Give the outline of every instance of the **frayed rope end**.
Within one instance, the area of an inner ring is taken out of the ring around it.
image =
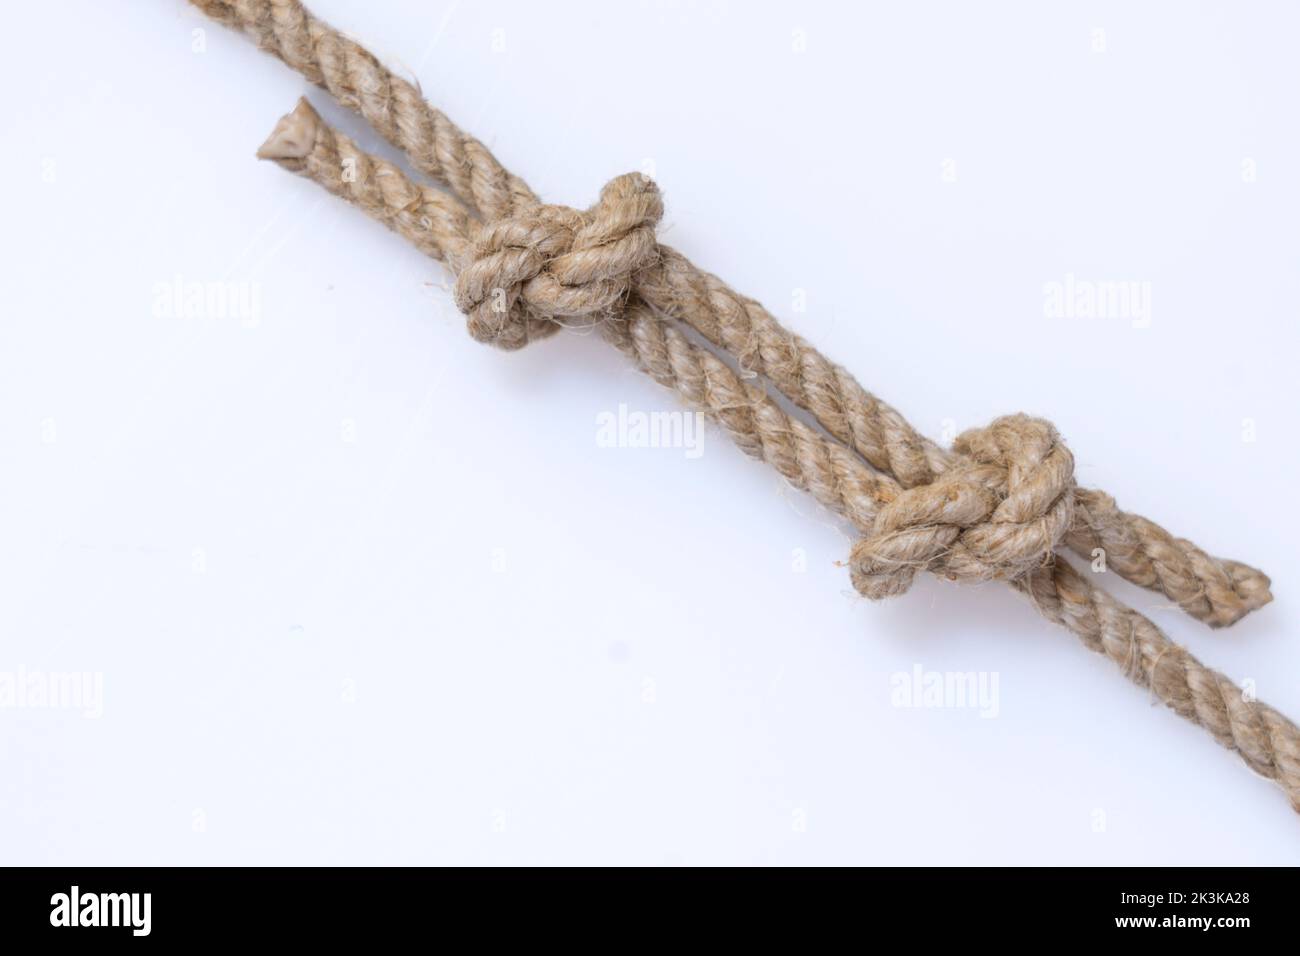
[[[302,98],[291,113],[285,115],[277,123],[272,133],[257,151],[257,158],[272,161],[291,166],[300,163],[310,154],[315,145],[321,121],[319,115],[306,99]]]

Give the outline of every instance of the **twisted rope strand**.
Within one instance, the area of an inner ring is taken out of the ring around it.
[[[332,94],[339,103],[361,114],[377,132],[408,156],[415,167],[450,189],[469,209],[487,219],[499,219],[538,204],[537,198],[522,180],[506,171],[483,144],[463,131],[425,101],[418,87],[388,70],[365,48],[314,16],[298,0],[191,0],[199,9],[217,21],[246,33],[262,48]]]
[[[420,251],[458,271],[467,262],[479,225],[460,202],[441,191],[417,185],[391,163],[360,150],[355,141],[329,127],[305,99],[301,99],[293,111],[282,118],[256,155],[316,182],[335,195],[348,200],[413,243]]]
[[[711,343],[734,357],[741,368],[763,375],[792,403],[810,413],[829,434],[906,488],[931,484],[955,464],[954,456],[918,433],[897,411],[864,389],[853,376],[787,329],[758,302],[741,295],[670,248],[660,245],[657,263],[636,273],[635,292],[655,311],[691,326]],[[452,190],[470,209],[493,222],[537,211],[540,201],[522,180],[505,170],[488,149],[424,100],[416,86],[387,70],[372,53],[312,15],[298,0],[191,0],[213,18],[247,32],[257,43],[366,118],[381,135],[408,155],[415,167]],[[1102,548],[1109,569],[1141,587],[1159,591],[1192,616],[1214,627],[1227,626],[1271,600],[1269,577],[1244,563],[1212,557],[1189,540],[1177,538],[1152,521],[1120,510],[1110,496],[1101,491],[1076,488],[1075,526],[1062,543],[1086,558]],[[522,309],[514,322],[482,312],[476,337],[488,337],[504,347],[516,348],[554,332],[557,326],[544,314]]]
[[[1071,630],[1089,647],[1112,659],[1134,683],[1151,689],[1156,698],[1183,717],[1206,728],[1221,744],[1237,752],[1252,770],[1280,785],[1294,810],[1300,813],[1300,728],[1273,707],[1247,697],[1231,679],[1201,663],[1182,646],[1170,640],[1153,622],[1089,582],[1063,559],[1012,584],[1030,596],[1044,617]]]
[[[908,493],[897,481],[870,468],[845,446],[786,413],[762,388],[744,380],[710,351],[694,344],[646,304],[634,299],[621,314],[600,325],[603,335],[649,375],[719,423],[748,455],[770,463],[784,478],[851,522],[864,536],[873,533],[882,514]],[[1150,689],[1157,699],[1186,719],[1205,727],[1224,746],[1237,752],[1250,768],[1279,784],[1296,810],[1300,812],[1300,728],[1270,706],[1247,699],[1228,677],[1204,665],[1139,612],[1122,605],[1060,558],[1008,582],[1027,596],[1047,619],[1073,632],[1089,648],[1112,659],[1134,683]],[[401,171],[362,153],[350,139],[331,129],[303,102],[279,127],[263,151],[283,167],[318,182],[455,268],[457,257],[448,250],[465,248],[477,224],[443,209],[447,199],[406,179]],[[347,183],[339,174],[336,157],[355,158],[356,179]],[[1034,421],[1013,417],[1004,428],[1040,428]],[[1044,458],[1055,461],[1056,439],[1047,435]],[[403,215],[410,207],[439,209],[439,215]],[[1051,472],[1050,485],[1063,483],[1060,470]],[[381,175],[385,182],[374,185],[363,180]],[[957,470],[945,461],[946,474]]]
[[[1065,543],[1080,556],[1090,557],[1098,547],[1104,552],[1107,566],[1135,585],[1162,592],[1188,614],[1214,628],[1226,627],[1273,600],[1268,575],[1242,562],[1211,556],[1188,539],[1176,538],[1159,525],[1143,517],[1120,510],[1109,493],[1091,489],[1075,489],[1076,520]]]
[[[870,470],[851,452],[785,411],[763,389],[742,380],[732,368],[706,349],[696,345],[641,303],[633,303],[619,319],[601,325],[604,336],[656,382],[675,391],[689,404],[721,425],[740,448],[752,457],[769,463],[796,488],[810,493],[820,504],[841,515],[859,529],[871,526],[880,505],[893,499],[900,492],[894,479]]]
[[[875,468],[896,478],[905,489],[931,484],[956,464],[956,457],[917,432],[898,411],[863,388],[850,373],[824,356],[798,335],[786,329],[759,303],[735,292],[721,280],[698,269],[673,250],[663,246],[660,267],[640,274],[635,291],[658,311],[694,327],[704,338],[735,356],[742,367],[761,374],[795,405],[809,412],[828,433],[858,453]],[[1120,510],[1111,496],[1100,490],[1076,489],[1075,527],[1063,542],[1082,557],[1091,558],[1098,547],[1105,552],[1107,567],[1134,584],[1162,593],[1187,613],[1215,628],[1229,625],[1272,600],[1269,576],[1241,562],[1213,557],[1189,540],[1177,538],[1151,520]]]
[[[689,403],[718,422],[747,454],[772,464],[785,479],[861,527],[870,527],[878,502],[890,500],[899,491],[895,482],[866,468],[846,449],[784,412],[763,390],[743,381],[727,364],[691,342],[637,301],[620,316],[599,325],[603,335],[656,381],[677,391]],[[391,164],[364,152],[351,138],[327,125],[305,99],[280,121],[257,155],[317,183],[404,237],[428,256],[458,270],[481,227],[457,200],[435,189],[420,186]]]
[[[421,169],[453,191],[462,202],[412,183],[395,167],[366,155],[301,104],[259,152],[361,206],[458,274],[457,298],[476,336],[510,349],[554,331],[556,315],[588,318],[641,368],[720,422],[747,453],[771,463],[784,477],[851,521],[864,536],[854,550],[854,584],[869,595],[903,590],[917,566],[957,577],[1003,579],[1029,595],[1043,614],[1111,658],[1176,712],[1204,726],[1260,773],[1277,781],[1300,810],[1300,730],[1272,708],[1245,699],[1225,676],[1203,666],[1142,615],[1114,600],[1053,554],[1062,543],[1083,554],[1104,547],[1112,568],[1143,586],[1158,588],[1212,627],[1229,623],[1270,599],[1267,577],[1239,562],[1220,562],[1143,518],[1121,512],[1107,494],[1074,488],[1072,459],[1049,424],[1015,415],[962,436],[953,452],[943,451],[762,308],[652,238],[662,205],[657,189],[634,176],[615,179],[588,213],[542,205],[524,183],[501,167],[486,148],[424,102],[415,86],[388,73],[371,54],[310,15],[296,0],[193,0],[216,18],[249,31],[258,42],[363,115]],[[677,331],[662,316],[682,321],[811,414],[830,438],[786,413],[767,393]],[[486,304],[495,293],[506,293],[504,307]]]

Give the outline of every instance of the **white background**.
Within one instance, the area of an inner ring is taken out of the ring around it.
[[[177,0],[110,4],[68,0],[9,11],[0,167],[5,185],[0,395],[0,671],[89,671],[104,675],[101,718],[70,709],[0,708],[0,863],[222,863],[1300,863],[1299,822],[1281,793],[1000,584],[965,588],[926,577],[905,597],[873,606],[849,588],[847,529],[709,427],[702,451],[598,447],[597,415],[679,407],[595,336],[564,335],[509,356],[468,339],[439,266],[314,185],[252,158],[256,147],[301,93],[370,148],[378,138],[285,66]],[[420,80],[425,93],[548,199],[584,207],[611,176],[651,164],[669,202],[665,239],[770,308],[935,437],[1022,409],[1054,420],[1077,455],[1079,479],[1213,551],[1271,571],[1276,603],[1217,633],[1110,575],[1106,585],[1234,680],[1254,679],[1260,698],[1300,718],[1300,639],[1295,612],[1298,188],[1296,13],[1292,4],[445,3],[315,1],[314,10]],[[1065,278],[1150,282],[1153,321],[1047,317],[1043,285]],[[914,668],[998,674],[998,712],[894,707],[890,676]],[[155,316],[155,286],[175,281],[256,284],[259,318]]]

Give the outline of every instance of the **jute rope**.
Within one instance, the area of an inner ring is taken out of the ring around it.
[[[421,185],[327,125],[305,100],[280,122],[258,155],[313,180],[394,229],[456,274],[455,299],[474,338],[511,350],[565,328],[592,325],[647,373],[719,422],[746,453],[771,463],[783,477],[850,521],[860,534],[848,562],[855,589],[873,600],[904,592],[919,569],[966,581],[1003,580],[1029,596],[1040,612],[1119,664],[1130,678],[1240,755],[1252,769],[1279,783],[1300,811],[1300,730],[1278,711],[1246,697],[1229,678],[1204,666],[1141,614],[1108,596],[1057,554],[1065,548],[1087,557],[1102,548],[1109,568],[1137,585],[1162,592],[1192,616],[1218,628],[1271,601],[1268,576],[1240,562],[1218,559],[1142,517],[1123,512],[1105,492],[1076,487],[1071,454],[1050,422],[1015,414],[963,434],[949,451],[922,437],[895,411],[762,308],[654,237],[664,207],[657,186],[639,173],[616,177],[587,211],[542,203],[522,180],[505,170],[485,147],[424,101],[418,88],[384,68],[373,55],[310,14],[297,0],[191,0],[214,18],[238,28],[357,112],[448,193]],[[759,383],[764,379],[818,426],[787,413]],[[688,327],[742,372],[673,326],[676,321]]]

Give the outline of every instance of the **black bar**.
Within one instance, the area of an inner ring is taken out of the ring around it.
[[[148,944],[147,940],[202,943],[279,941],[338,945],[421,939],[433,945],[520,944],[533,946],[594,938],[611,946],[703,943],[702,931],[731,946],[749,939],[768,947],[786,939],[804,949],[816,940],[869,944],[913,940],[919,949],[940,941],[1124,939],[1140,944],[1200,936],[1230,943],[1294,928],[1298,899],[1293,871],[1274,869],[757,869],[740,870],[426,869],[212,869],[46,868],[0,870],[0,927],[6,941]]]

